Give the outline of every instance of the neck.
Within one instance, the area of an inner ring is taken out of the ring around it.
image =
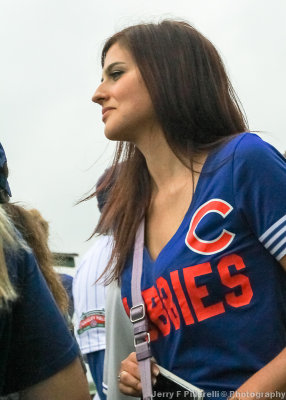
[[[147,166],[152,179],[153,193],[154,193],[176,190],[177,187],[188,183],[192,183],[193,178],[192,173],[188,167],[176,156],[168,144],[163,133],[156,131],[148,138],[145,137],[144,143],[135,143],[146,159]],[[200,157],[194,164],[195,170],[201,170],[205,158]]]

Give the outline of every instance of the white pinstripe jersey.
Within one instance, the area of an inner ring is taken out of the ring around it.
[[[83,354],[105,349],[106,344],[105,335],[105,301],[106,289],[102,283],[95,283],[106,267],[111,255],[112,247],[112,240],[110,236],[100,236],[83,258],[76,272],[73,282],[73,291],[75,311],[75,332],[78,343]]]

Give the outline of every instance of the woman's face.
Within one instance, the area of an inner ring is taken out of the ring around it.
[[[140,137],[144,136],[153,129],[156,120],[153,106],[150,97],[137,66],[130,52],[121,45],[115,43],[108,51],[105,60],[103,70],[102,81],[100,85],[93,96],[92,100],[102,106],[102,119],[105,124],[105,134],[108,139],[113,140],[117,140],[128,141],[136,143],[140,141]]]

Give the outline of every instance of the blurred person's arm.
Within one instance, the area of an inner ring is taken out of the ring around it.
[[[11,309],[5,316],[5,322],[7,326],[7,333],[2,340],[6,348],[4,369],[5,377],[2,390],[3,394],[19,392],[24,392],[27,399],[65,399],[83,400],[88,399],[87,385],[83,370],[78,358],[79,354],[79,349],[75,341],[72,337],[64,320],[49,290],[32,253],[23,249],[19,254],[7,253],[7,265],[19,298],[12,304]],[[76,397],[65,394],[69,387]],[[37,397],[35,393],[41,393]]]
[[[78,358],[72,362],[72,363],[51,377],[37,384],[32,386],[21,393],[20,400],[25,400],[90,400],[90,398],[87,381],[80,362]]]

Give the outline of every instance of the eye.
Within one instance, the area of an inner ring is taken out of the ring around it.
[[[113,80],[117,80],[123,73],[123,71],[117,70],[113,71],[110,73],[110,75]]]

